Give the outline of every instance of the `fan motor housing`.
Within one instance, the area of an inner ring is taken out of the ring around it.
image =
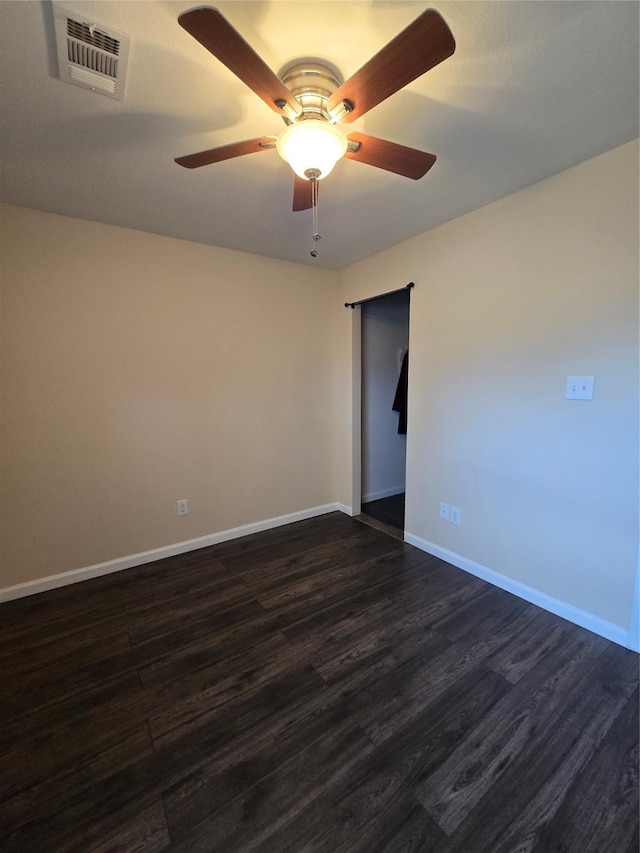
[[[327,107],[327,101],[343,82],[340,72],[335,68],[323,62],[310,60],[297,60],[285,66],[278,75],[302,107],[303,111],[302,118],[314,118],[328,121],[330,117]],[[285,118],[286,124],[291,122]]]

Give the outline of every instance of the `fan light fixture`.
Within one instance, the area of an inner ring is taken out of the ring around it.
[[[288,124],[277,139],[265,136],[225,145],[175,159],[179,165],[191,169],[275,148],[295,173],[293,211],[312,210],[314,243],[321,239],[318,229],[318,182],[330,173],[338,160],[344,156],[416,180],[421,179],[437,160],[434,155],[361,133],[344,134],[335,123],[353,121],[453,54],[456,45],[452,34],[439,12],[428,8],[345,82],[337,69],[321,60],[301,59],[287,65],[276,75],[219,11],[210,7],[200,7],[181,13],[179,24],[244,83]],[[310,254],[315,258],[319,253],[314,247]]]
[[[329,122],[318,119],[304,119],[290,125],[278,136],[276,147],[279,155],[287,162],[298,176],[307,180],[324,178],[330,173],[337,161],[343,157],[347,150],[347,138],[342,131]]]

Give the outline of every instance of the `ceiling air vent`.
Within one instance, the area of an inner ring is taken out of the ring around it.
[[[53,4],[59,74],[61,80],[65,81],[116,99],[123,100],[125,93],[125,82],[130,46],[130,36],[97,22],[84,19],[84,14],[77,13],[54,2]]]

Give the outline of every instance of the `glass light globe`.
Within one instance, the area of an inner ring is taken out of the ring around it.
[[[343,132],[328,122],[316,119],[305,119],[288,126],[278,137],[276,148],[279,154],[301,178],[309,179],[308,171],[319,172],[318,178],[322,179],[331,172],[337,161],[343,157],[347,149],[347,138]]]

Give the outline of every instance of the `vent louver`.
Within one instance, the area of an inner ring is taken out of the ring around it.
[[[84,21],[79,14],[54,2],[53,4],[60,79],[117,99],[123,99],[125,92],[125,81],[130,45],[130,37],[98,22]]]

